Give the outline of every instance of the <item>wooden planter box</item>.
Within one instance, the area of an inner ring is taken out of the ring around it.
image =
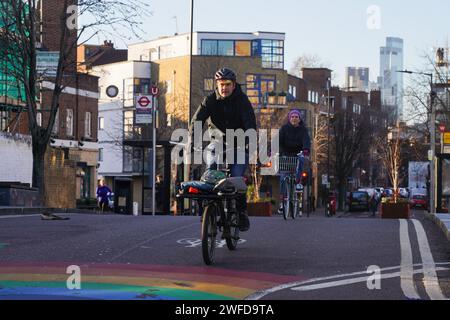
[[[381,206],[381,218],[394,219],[409,219],[410,217],[410,211],[409,204],[407,203],[382,203]]]
[[[271,202],[252,202],[247,204],[247,211],[249,216],[271,216],[272,214],[272,206]]]

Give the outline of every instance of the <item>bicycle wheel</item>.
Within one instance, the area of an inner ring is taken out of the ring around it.
[[[236,250],[239,238],[239,214],[236,212],[230,214],[229,219],[229,226],[226,228],[229,228],[229,233],[228,233],[230,236],[226,238],[226,243],[229,250]]]
[[[202,251],[203,259],[206,265],[211,265],[214,261],[214,256],[216,243],[217,229],[217,205],[208,205],[204,210],[203,216],[202,227]]]

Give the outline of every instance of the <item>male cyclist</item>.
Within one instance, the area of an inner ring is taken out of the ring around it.
[[[301,114],[299,110],[293,109],[288,114],[288,122],[282,126],[279,132],[279,140],[280,156],[296,156],[302,150],[305,157],[309,156],[309,153],[311,145],[310,137],[306,128],[301,118]],[[280,175],[280,206],[278,211],[281,215],[283,211],[283,199],[286,193],[286,187],[284,181],[285,175]]]
[[[234,71],[228,68],[222,68],[215,73],[216,88],[215,92],[204,98],[192,119],[190,130],[191,137],[194,137],[193,128],[195,121],[201,121],[202,126],[208,119],[208,126],[209,130],[219,129],[223,136],[224,141],[226,141],[225,133],[227,129],[241,129],[245,131],[249,129],[256,129],[256,120],[253,108],[246,94],[242,91],[240,86],[236,81],[236,75]],[[242,195],[236,202],[237,209],[240,214],[240,231],[247,231],[250,225],[247,213],[247,206],[246,195]],[[237,147],[234,143],[235,151],[235,160],[231,167],[231,177],[243,176],[248,165],[248,154],[245,155],[245,163],[236,163]],[[215,163],[208,163],[208,169],[216,169]]]

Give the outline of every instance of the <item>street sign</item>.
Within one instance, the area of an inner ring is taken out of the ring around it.
[[[150,108],[152,107],[151,104],[151,97],[145,96],[138,96],[136,100],[137,101],[136,108],[145,108],[149,106],[150,105],[149,109]]]
[[[36,69],[38,76],[54,77],[56,76],[59,59],[59,52],[55,51],[39,51],[38,49],[36,57]]]
[[[444,132],[443,135],[443,140],[444,144],[449,145],[450,145],[450,132]]]
[[[445,124],[440,124],[439,127],[439,129],[441,133],[444,133],[446,128]]]
[[[135,101],[136,111],[135,123],[138,124],[151,124],[153,119],[153,111],[152,96],[137,96]]]
[[[152,85],[151,90],[152,95],[156,96],[156,94],[157,96],[159,92],[159,88],[155,86],[153,86]]]

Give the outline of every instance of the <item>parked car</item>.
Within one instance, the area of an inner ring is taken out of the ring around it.
[[[428,199],[426,195],[418,194],[416,194],[412,196],[410,200],[410,207],[412,208],[416,208],[427,209],[428,205]]]
[[[374,188],[380,196],[381,197],[385,196],[384,195],[384,188],[382,187],[376,187]]]
[[[349,200],[349,211],[361,210],[365,211],[369,211],[369,200],[370,198],[368,192],[364,191],[355,191],[350,193]]]
[[[394,192],[392,188],[385,188],[384,191],[384,197],[392,197],[394,196]]]
[[[375,194],[376,200],[379,201],[381,197],[381,193],[380,193],[375,189],[377,188],[359,188],[358,191],[364,191],[368,193],[369,197],[369,199],[371,198],[373,194]]]
[[[409,193],[407,189],[405,188],[399,188],[399,193],[400,197],[404,198],[408,198],[409,197]]]

